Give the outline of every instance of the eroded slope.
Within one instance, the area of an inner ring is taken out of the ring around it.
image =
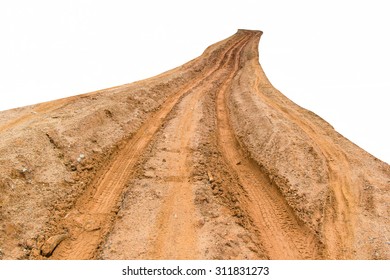
[[[314,114],[291,102],[270,84],[259,65],[258,44],[262,32],[239,30],[235,35],[211,46],[199,57],[184,65],[147,80],[83,95],[2,112],[0,116],[0,178],[1,198],[0,257],[6,259],[24,258],[83,259],[306,259],[335,258],[339,259],[374,258],[389,259],[389,196],[390,166],[374,158],[337,133],[331,126]]]

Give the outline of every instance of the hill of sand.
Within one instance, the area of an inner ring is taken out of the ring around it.
[[[390,259],[390,166],[367,153],[335,131],[331,125],[313,113],[296,105],[271,85],[259,64],[258,44],[262,31],[239,30],[236,34],[207,48],[201,56],[179,67],[146,80],[68,98],[0,112],[0,259],[386,259]]]

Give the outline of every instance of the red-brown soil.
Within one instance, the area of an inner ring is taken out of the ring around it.
[[[82,95],[6,111],[0,113],[0,259],[386,259],[390,259],[390,166],[367,153],[336,132],[333,127],[313,113],[294,104],[271,85],[259,64],[258,44],[262,31],[239,30],[236,34],[207,48],[201,56],[177,68],[146,80]]]

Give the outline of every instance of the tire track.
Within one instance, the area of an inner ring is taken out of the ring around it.
[[[207,48],[201,56],[173,69],[142,81],[85,94],[11,110],[3,114],[0,121],[0,134],[4,135],[2,150],[4,166],[0,186],[4,191],[4,220],[2,245],[4,258],[55,259],[351,259],[383,259],[387,257],[385,232],[388,213],[387,197],[389,166],[373,157],[343,138],[323,120],[293,103],[270,84],[259,63],[258,46],[261,31],[240,30],[236,34]],[[81,162],[81,153],[88,156]]]
[[[219,62],[204,73],[200,73],[201,76],[191,82],[181,90],[169,97],[163,105],[161,109],[153,114],[140,128],[136,133],[125,145],[121,150],[107,165],[100,173],[94,182],[89,186],[87,191],[78,201],[75,208],[69,212],[64,221],[64,227],[68,229],[70,237],[61,243],[54,252],[52,256],[53,259],[91,259],[95,257],[95,253],[99,245],[104,237],[108,232],[112,223],[115,218],[118,200],[125,186],[132,174],[136,163],[147,146],[149,144],[167,116],[181,99],[181,97],[186,95],[197,87],[212,74],[219,69],[224,62],[226,55],[235,45],[235,44],[220,54]],[[237,45],[244,38],[238,37]]]
[[[178,150],[178,152],[164,158],[171,169],[176,171],[175,178],[163,178],[165,182],[169,182],[170,187],[169,192],[160,209],[154,229],[157,234],[156,239],[150,242],[152,247],[149,249],[147,258],[154,259],[192,259],[197,257],[197,237],[195,221],[195,211],[193,187],[189,180],[191,169],[189,163],[191,155],[189,144],[191,138],[195,130],[197,121],[196,111],[190,109],[195,107],[198,100],[203,93],[197,89],[181,102],[180,111],[174,120],[179,122],[175,126],[174,135],[167,133],[166,137],[173,140],[171,145],[166,148],[170,151]]]
[[[346,259],[352,258],[353,243],[355,222],[353,213],[356,209],[356,199],[351,189],[352,184],[350,166],[348,161],[346,155],[337,148],[333,142],[327,140],[327,132],[312,125],[309,120],[307,120],[305,116],[301,115],[290,107],[284,108],[265,94],[261,94],[259,90],[260,86],[260,75],[256,75],[257,79],[254,89],[268,105],[281,113],[287,119],[298,126],[319,148],[325,158],[328,167],[329,181],[329,205],[324,205],[323,230],[323,234],[327,258]],[[278,91],[270,86],[267,91]]]
[[[262,243],[271,259],[313,259],[318,258],[318,242],[315,237],[296,217],[284,198],[271,183],[266,175],[262,173],[257,164],[251,159],[246,157],[235,137],[230,124],[228,110],[226,102],[228,89],[239,66],[240,53],[236,57],[233,69],[219,91],[217,99],[218,142],[220,148],[230,167],[237,175],[248,196],[241,204],[248,210],[258,230]]]
[[[190,140],[195,134],[195,130],[199,123],[201,113],[197,105],[204,95],[208,93],[208,88],[212,83],[209,82],[198,86],[180,102],[177,115],[173,121],[175,123],[172,133],[167,132],[165,136],[170,139],[174,139],[167,148],[169,151],[180,151],[176,155],[164,158],[171,169],[176,170],[176,175],[173,181],[170,179],[170,188],[168,196],[165,200],[161,208],[154,231],[157,232],[157,237],[151,241],[151,247],[147,258],[154,259],[194,259],[198,258],[198,238],[196,220],[196,211],[194,201],[194,187],[190,181],[191,175],[191,163],[192,153],[190,149]],[[240,51],[247,41],[244,37],[225,54],[218,69],[224,69],[234,56],[235,52]],[[212,82],[214,76],[219,77],[216,72],[209,77]],[[163,178],[164,181],[169,181],[169,178]]]

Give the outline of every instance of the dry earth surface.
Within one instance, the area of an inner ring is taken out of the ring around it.
[[[390,166],[364,151],[335,131],[332,126],[313,113],[294,104],[271,85],[259,64],[258,45],[262,31],[239,30],[236,34],[207,48],[201,56],[179,67],[146,80],[60,100],[0,112],[0,259],[390,259]]]

